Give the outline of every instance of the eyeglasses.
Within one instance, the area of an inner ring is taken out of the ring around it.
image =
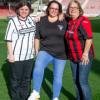
[[[76,7],[69,7],[69,9],[73,9],[76,10],[80,8]]]
[[[58,11],[60,9],[56,8],[52,8],[51,6],[50,10],[54,10]]]

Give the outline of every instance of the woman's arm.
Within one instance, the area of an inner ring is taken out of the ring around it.
[[[88,54],[92,43],[92,39],[87,39],[85,44],[85,48],[83,54]]]
[[[39,22],[41,18],[41,17],[46,16],[46,13],[44,12],[40,14],[38,14],[38,15],[33,17],[32,15],[32,18],[37,22]]]
[[[89,51],[92,43],[92,39],[87,39],[85,43],[85,46],[84,51],[82,57],[82,63],[87,64],[89,63]]]
[[[13,53],[12,46],[12,42],[7,42],[7,47],[8,53],[7,58],[9,62],[14,62],[15,60]]]
[[[40,46],[40,42],[39,39],[35,39],[34,42],[35,53],[36,57],[39,51]]]
[[[11,36],[14,36],[11,34],[13,34],[15,27],[14,22],[13,24],[12,18],[8,23],[7,30],[6,28],[5,40],[7,44],[7,49],[8,55],[7,53],[7,58],[9,62],[14,62],[15,60],[13,53],[12,44],[12,39],[15,39]]]

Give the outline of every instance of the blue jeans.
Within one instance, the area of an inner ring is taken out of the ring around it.
[[[90,61],[89,64],[86,65],[81,63],[82,62],[78,63],[71,62],[71,67],[72,71],[73,79],[75,83],[77,98],[77,100],[92,100],[91,92],[88,82],[88,78],[91,67],[92,61]]]
[[[40,92],[41,85],[43,80],[44,72],[44,71],[48,64],[52,62],[53,66],[53,76],[54,74],[53,83],[53,98],[58,97],[59,97],[60,91],[61,91],[62,83],[62,78],[64,69],[66,62],[66,60],[61,60],[56,58],[49,54],[45,51],[40,51],[37,56],[35,64],[35,67],[33,73],[33,82],[34,88],[32,88],[38,92]]]

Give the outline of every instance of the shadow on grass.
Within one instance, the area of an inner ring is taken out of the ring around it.
[[[46,94],[48,95],[49,99],[52,99],[52,93],[53,95],[52,90],[48,85],[44,79],[43,84],[42,86]],[[45,72],[45,76],[44,76],[46,80],[48,80],[50,83],[51,85],[53,82],[53,72],[48,68],[46,68]],[[62,88],[61,92],[70,100],[75,100],[75,97],[63,87]]]
[[[99,77],[100,75],[100,61],[96,59],[93,61],[92,70],[92,71],[98,75]]]
[[[8,91],[8,94],[11,98],[10,89],[10,72],[11,72],[9,68],[9,66],[10,66],[8,61],[6,60],[4,64],[3,64],[1,69],[3,74],[4,80],[5,80]],[[34,65],[34,59],[33,61],[33,67]],[[0,100],[1,100],[1,99],[0,98]]]
[[[6,60],[1,69],[3,73],[3,74],[6,84],[8,91],[9,97],[10,95],[10,88],[9,75],[9,71],[10,73],[9,68],[9,64]]]

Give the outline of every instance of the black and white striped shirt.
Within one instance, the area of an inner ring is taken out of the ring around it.
[[[6,41],[12,42],[12,45],[13,53],[15,57],[15,61],[21,61],[25,60],[32,59],[34,54],[34,36],[36,31],[36,27],[35,22],[31,16],[28,16],[26,20],[22,21],[24,20],[21,20],[17,17],[12,18],[9,22],[7,28],[5,38]]]

